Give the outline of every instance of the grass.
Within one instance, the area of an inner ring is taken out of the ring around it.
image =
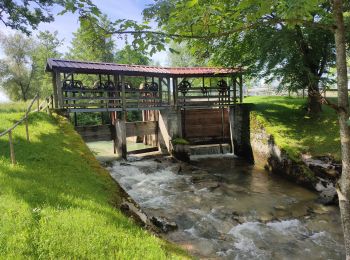
[[[247,97],[244,102],[254,103],[255,107],[252,115],[255,121],[263,125],[268,133],[273,135],[276,143],[283,149],[288,152],[290,156],[296,159],[300,158],[300,153],[308,153],[314,156],[332,155],[338,161],[341,157],[340,149],[339,126],[336,111],[325,105],[322,107],[323,111],[318,119],[314,119],[306,116],[303,108],[307,99],[275,96],[271,97],[260,97]]]
[[[17,165],[11,165],[10,160],[7,136],[0,138],[0,259],[22,258],[37,259],[57,258],[122,259],[151,259],[188,258],[188,255],[176,247],[158,238],[136,225],[133,221],[122,214],[117,207],[121,201],[121,191],[111,178],[106,170],[100,166],[82,140],[65,118],[57,116],[53,117],[43,113],[35,113],[30,116],[29,124],[30,136],[30,144],[25,139],[25,131],[24,126],[17,127],[14,132],[15,150]],[[25,104],[18,105],[0,106],[0,132],[10,126],[14,121],[22,116]]]

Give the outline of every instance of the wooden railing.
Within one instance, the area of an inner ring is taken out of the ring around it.
[[[107,111],[140,110],[162,109],[169,106],[167,100],[163,100],[160,91],[155,91],[139,89],[126,89],[124,92],[119,90],[111,89],[112,90],[104,89],[83,89],[76,88],[72,89],[63,89],[63,107],[67,109],[71,112],[100,112]]]
[[[0,134],[0,137],[7,135],[8,135],[9,140],[10,154],[12,164],[16,164],[15,154],[13,140],[13,136],[12,134],[16,127],[23,123],[24,121],[26,133],[26,138],[28,142],[30,141],[29,134],[29,125],[28,118],[30,113],[35,112],[46,110],[47,113],[51,112],[49,111],[50,105],[53,105],[53,96],[45,98],[43,102],[39,103],[40,101],[38,93],[33,99],[29,105],[26,111],[24,116],[22,118],[9,128]],[[37,107],[36,109],[32,111],[32,107],[36,101]]]

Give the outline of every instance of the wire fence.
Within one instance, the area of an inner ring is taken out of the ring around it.
[[[23,123],[25,124],[26,136],[26,140],[30,143],[29,126],[28,118],[31,113],[33,113],[42,111],[46,111],[49,115],[50,111],[50,105],[53,106],[53,98],[52,96],[45,98],[40,104],[40,99],[38,94],[37,94],[30,103],[27,109],[26,110],[25,115],[18,121],[9,128],[1,133],[0,132],[0,137],[7,135],[8,135],[9,144],[11,161],[13,165],[16,164],[14,145],[13,138],[13,132],[16,128],[18,126]],[[32,110],[33,107],[36,102],[37,108],[34,110]]]

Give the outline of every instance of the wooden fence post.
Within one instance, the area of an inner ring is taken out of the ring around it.
[[[25,122],[26,136],[28,143],[29,141],[29,136],[28,121],[28,114],[26,114],[25,118]]]
[[[12,131],[9,131],[8,133],[9,137],[10,151],[11,161],[14,166],[16,163],[14,150],[13,143],[12,135]]]
[[[47,102],[46,106],[46,110],[47,114],[51,114],[49,112],[49,107],[50,103],[49,102],[49,98],[46,98],[46,104]]]

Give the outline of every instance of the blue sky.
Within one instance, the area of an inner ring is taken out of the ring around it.
[[[93,2],[99,7],[101,11],[107,15],[112,21],[116,19],[131,19],[139,21],[143,20],[142,19],[142,10],[149,4],[154,2],[151,0],[94,0]],[[76,14],[67,13],[61,16],[59,15],[55,15],[55,21],[51,23],[47,24],[41,24],[37,30],[41,30],[58,31],[58,37],[64,40],[63,45],[59,50],[63,53],[67,51],[70,45],[72,38],[72,33],[76,31],[79,25],[78,20],[78,15]],[[151,58],[156,62],[158,62],[162,65],[166,65],[167,61],[166,52],[156,54]],[[0,31],[6,34],[15,32],[8,28],[7,28],[1,23],[0,26]],[[119,49],[123,48],[123,41],[117,39],[117,48]],[[3,102],[7,100],[6,96],[0,92],[0,102]],[[61,10],[58,8],[53,9],[53,13],[57,14]],[[0,51],[0,59],[3,55],[1,49]]]
[[[101,11],[107,15],[112,21],[116,19],[131,19],[139,21],[143,20],[142,19],[142,10],[149,4],[154,2],[151,0],[94,0],[93,2],[99,7]],[[51,23],[45,24],[41,24],[37,30],[41,30],[58,31],[58,36],[60,39],[64,39],[64,43],[60,50],[63,53],[67,51],[70,45],[72,38],[72,33],[76,31],[79,25],[78,20],[78,15],[76,14],[67,13],[63,15],[55,15],[55,21]],[[156,54],[151,58],[162,65],[166,65],[166,55],[164,52]],[[5,33],[9,33],[13,30],[8,29],[2,24],[0,24],[0,31]],[[123,47],[123,41],[117,39],[117,48],[119,49]],[[56,14],[60,11],[60,8],[54,8],[53,13]]]

